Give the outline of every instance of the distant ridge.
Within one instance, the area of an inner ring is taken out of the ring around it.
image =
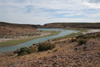
[[[7,26],[15,28],[15,27],[19,27],[23,28],[21,27],[25,28],[28,27],[29,28],[30,27],[35,29],[39,27],[41,27],[41,25],[28,24],[20,24],[14,23],[4,22],[0,22],[0,26]]]
[[[19,28],[17,27],[22,28],[34,28],[32,29],[41,28],[85,28],[96,29],[100,29],[100,23],[98,22],[93,23],[92,21],[92,23],[88,22],[69,22],[71,23],[67,22],[62,22],[48,23],[43,25],[39,25],[27,24],[18,24],[5,22],[0,22],[0,26],[7,26],[8,28],[8,26],[12,28],[16,28],[14,27]]]
[[[97,23],[59,23],[55,22],[57,23],[49,23],[42,26],[44,28],[87,28],[100,29],[100,23],[99,22]]]

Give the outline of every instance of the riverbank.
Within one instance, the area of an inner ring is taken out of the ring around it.
[[[0,47],[4,47],[16,45],[22,43],[35,39],[43,37],[55,35],[59,33],[60,32],[54,31],[43,31],[39,33],[40,35],[27,36],[22,36],[19,38],[14,38],[10,39],[4,38],[6,39],[2,38],[1,40],[3,40],[3,42],[0,42]]]
[[[0,47],[0,51],[3,52],[8,52],[13,51],[19,49],[23,47],[29,47],[36,43],[44,42],[45,41],[49,41],[51,39],[64,36],[70,34],[74,32],[78,32],[74,30],[70,30],[56,29],[43,29],[45,28],[39,30],[50,31],[58,31],[56,32],[62,31],[60,33],[56,35],[50,36],[39,38],[32,40],[29,41],[24,43],[19,44],[14,46],[6,47]]]
[[[75,30],[79,32],[68,34],[70,35],[65,35],[65,36],[52,39],[50,40],[57,40],[67,38],[75,38],[77,36],[86,34],[91,33],[93,33],[100,32],[100,29],[68,29],[71,30]]]
[[[50,40],[57,40],[67,38],[73,38],[79,35],[82,35],[84,31],[85,34],[88,30],[89,32],[89,29],[75,29],[71,28],[73,29],[67,29],[70,30],[74,30],[79,32],[74,32],[68,35],[67,35],[60,37],[52,39]],[[65,28],[65,30],[66,30],[66,29]]]

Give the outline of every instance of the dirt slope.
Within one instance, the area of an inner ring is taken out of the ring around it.
[[[63,39],[54,41],[51,41],[51,43],[55,43],[56,44],[56,48],[55,49],[46,51],[33,53],[29,55],[21,56],[18,57],[17,55],[14,55],[10,53],[9,54],[5,54],[0,56],[1,64],[0,62],[1,67],[7,67],[5,66],[12,67],[99,67],[100,65],[100,38],[92,38],[87,41],[86,44],[80,45],[82,46],[77,46],[78,43],[76,42],[70,42],[72,41],[68,38]],[[86,47],[87,47],[84,51],[83,49],[84,45]],[[75,48],[78,48],[78,50],[75,50]]]
[[[0,37],[2,38],[6,37],[7,38],[12,36],[16,36],[14,35],[18,36],[26,34],[34,34],[32,33],[37,32],[36,27],[37,29],[36,25],[32,25],[18,24],[14,24],[2,22],[0,22]]]

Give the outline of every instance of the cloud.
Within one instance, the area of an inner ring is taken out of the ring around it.
[[[84,0],[83,4],[87,6],[89,7],[87,8],[98,9],[100,8],[100,0]]]
[[[100,0],[86,0],[87,2],[94,3],[100,3]]]
[[[57,22],[61,21],[63,22],[78,21],[76,22],[81,21],[99,21],[100,17],[100,4],[99,0],[83,0],[85,1],[81,0],[0,0],[0,21],[5,21],[9,22],[22,23],[29,24],[27,23],[34,24],[44,24],[50,22],[48,23],[53,22]]]

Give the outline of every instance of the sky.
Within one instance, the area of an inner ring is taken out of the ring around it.
[[[26,24],[43,24],[57,22],[70,22],[68,23],[73,22],[90,22],[94,23],[96,22],[100,22],[100,0],[0,0],[0,21],[13,23]]]

